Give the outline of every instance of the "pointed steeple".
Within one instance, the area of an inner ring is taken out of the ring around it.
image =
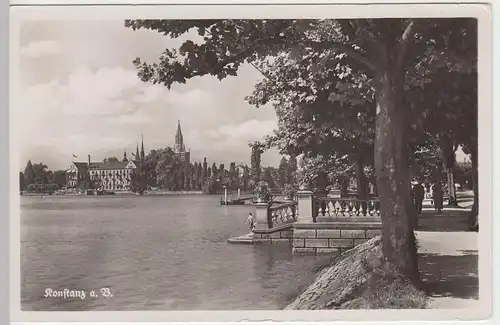
[[[123,162],[127,162],[128,161],[127,157],[126,148],[124,151]]]
[[[141,133],[141,146],[140,159],[143,160],[144,160],[145,156],[144,147],[143,139],[143,135]]]
[[[185,147],[183,141],[183,137],[180,122],[180,120],[178,120],[177,130],[175,135],[174,152],[178,153],[183,152],[185,152]]]
[[[139,147],[137,143],[136,149],[135,160],[139,160],[140,158],[139,151]]]

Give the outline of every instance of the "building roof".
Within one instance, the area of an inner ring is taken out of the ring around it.
[[[89,163],[83,162],[74,162],[74,164],[77,168],[81,169],[79,168],[87,168],[88,164]]]
[[[138,161],[121,161],[117,162],[91,162],[90,165],[90,169],[108,170],[119,169],[125,169],[130,162],[132,162],[136,165],[137,165]],[[79,168],[88,168],[88,163],[84,162],[73,162],[76,167]]]
[[[100,162],[91,162],[90,165],[90,169],[110,170],[117,169],[125,169],[129,163],[130,162],[126,162],[120,161],[118,162],[106,162],[108,163]]]

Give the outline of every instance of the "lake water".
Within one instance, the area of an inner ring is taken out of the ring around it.
[[[21,304],[23,310],[109,310],[235,310],[282,309],[312,281],[318,268],[329,261],[330,257],[292,256],[288,244],[247,245],[229,244],[227,238],[247,233],[246,217],[253,209],[252,205],[220,207],[218,196],[192,196],[142,197],[21,197]],[[59,298],[43,297],[47,288],[58,290],[84,290],[87,294],[86,298]],[[110,288],[112,297],[101,296],[100,288]],[[100,294],[95,298],[87,296],[93,290]]]

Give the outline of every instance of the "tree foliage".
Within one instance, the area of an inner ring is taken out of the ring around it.
[[[118,163],[120,161],[117,157],[113,156],[114,157],[108,157],[103,159],[103,162],[106,163]]]

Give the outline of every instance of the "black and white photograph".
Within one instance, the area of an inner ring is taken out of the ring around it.
[[[15,104],[10,108],[15,117],[15,191],[19,216],[12,217],[19,226],[19,292],[18,306],[22,312],[221,311],[330,311],[331,315],[347,310],[452,310],[487,317],[490,309],[489,273],[479,276],[488,261],[490,241],[491,196],[490,143],[490,110],[490,82],[480,83],[479,67],[489,63],[489,53],[480,56],[481,32],[482,21],[475,11],[445,17],[433,15],[429,4],[428,15],[397,14],[378,17],[357,13],[319,18],[301,17],[301,8],[296,9],[296,18],[246,18],[181,17],[138,14],[109,19],[82,14],[81,20],[49,15],[18,21],[15,37]],[[366,321],[369,314],[359,314]]]

